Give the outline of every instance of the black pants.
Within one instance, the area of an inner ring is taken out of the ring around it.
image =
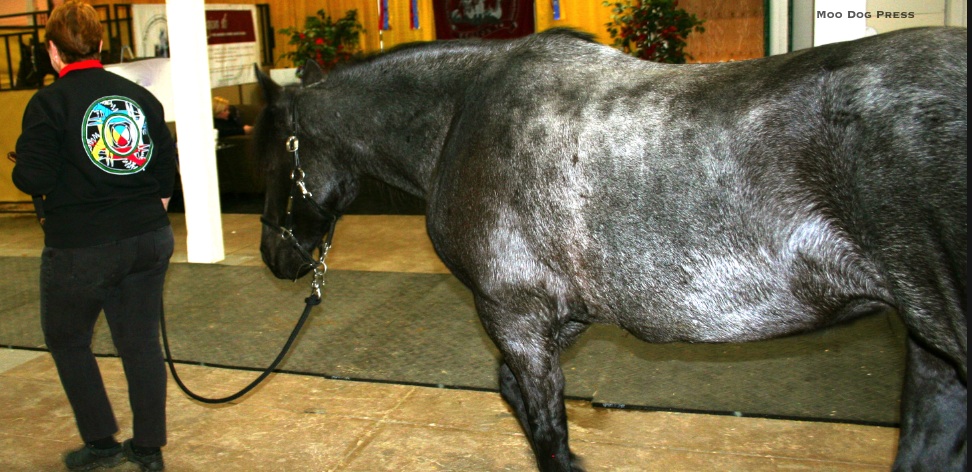
[[[108,437],[119,431],[91,346],[94,327],[99,314],[103,310],[126,376],[133,419],[133,436],[135,444],[145,447],[161,447],[166,443],[165,412],[167,376],[159,340],[159,326],[164,279],[174,245],[171,226],[144,234],[104,245],[81,248],[43,248],[41,268],[41,321],[46,344],[52,355],[64,389],[72,407],[81,437],[86,442]]]

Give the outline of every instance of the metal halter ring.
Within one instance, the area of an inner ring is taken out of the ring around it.
[[[286,143],[286,147],[287,151],[292,153],[297,151],[299,148],[299,139],[295,136],[290,136]]]

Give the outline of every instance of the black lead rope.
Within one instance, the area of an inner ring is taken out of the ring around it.
[[[321,292],[324,285],[324,276],[328,268],[324,262],[330,248],[336,224],[337,217],[333,217],[330,222],[327,235],[322,241],[319,260],[312,260],[313,278],[311,285],[311,293],[305,300],[305,308],[289,337],[276,358],[261,374],[248,385],[236,393],[222,398],[207,398],[195,393],[188,388],[178,375],[170,349],[167,334],[164,311],[164,305],[160,306],[160,325],[166,361],[174,380],[182,391],[191,398],[204,403],[213,404],[227,403],[246,395],[270,375],[284,359],[295,341],[311,312],[313,307],[321,303]],[[296,245],[296,239],[288,232]]]
[[[248,385],[236,393],[222,398],[207,398],[192,392],[183,382],[177,372],[170,350],[166,330],[164,310],[161,315],[160,321],[163,343],[168,366],[173,378],[182,391],[190,397],[201,402],[211,404],[217,404],[230,402],[244,396],[252,390],[271,374],[285,357],[298,335],[314,307],[322,302],[317,294],[313,294],[305,299],[306,305],[302,315],[293,329],[287,341],[274,361],[255,379]]]
[[[313,279],[311,283],[312,293],[305,300],[306,306],[300,318],[291,333],[287,341],[274,361],[252,382],[237,393],[221,398],[207,398],[193,392],[183,383],[176,370],[169,346],[166,330],[163,307],[161,307],[160,325],[167,364],[175,382],[186,395],[200,402],[211,404],[225,403],[238,399],[251,391],[272,373],[286,356],[310,314],[313,307],[321,303],[321,291],[324,285],[324,276],[327,270],[325,259],[329,251],[339,215],[327,211],[313,199],[312,193],[308,190],[304,181],[304,172],[301,167],[298,150],[296,108],[292,104],[294,112],[292,119],[293,132],[286,143],[286,149],[294,156],[294,169],[291,174],[292,184],[291,194],[288,199],[286,210],[284,226],[279,225],[261,216],[262,224],[278,230],[284,239],[289,239],[296,251],[305,261],[305,266],[309,266],[313,271]],[[309,201],[321,215],[329,218],[329,226],[325,237],[310,250],[318,249],[320,255],[319,259],[315,259],[312,254],[302,247],[294,234],[293,203],[297,196]]]

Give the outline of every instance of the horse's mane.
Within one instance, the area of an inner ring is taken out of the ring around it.
[[[465,51],[472,52],[481,48],[504,47],[509,44],[510,40],[498,40],[475,38],[432,41],[418,41],[400,44],[385,51],[376,51],[358,56],[349,61],[345,61],[334,68],[331,73],[336,72],[385,59],[399,57],[405,54],[437,53],[451,51]],[[564,38],[570,40],[578,40],[589,43],[596,43],[594,34],[567,27],[557,27],[542,31],[532,36],[540,38]]]
[[[567,27],[555,27],[539,33],[542,36],[561,36],[578,39],[590,43],[596,43],[595,36],[594,34]]]
[[[392,59],[410,54],[420,54],[429,52],[434,53],[456,50],[483,45],[484,40],[478,39],[463,39],[461,40],[427,41],[418,41],[400,44],[393,47],[385,51],[375,51],[358,56],[348,61],[343,62],[337,65],[330,73],[340,72],[344,70],[374,63],[383,60]]]

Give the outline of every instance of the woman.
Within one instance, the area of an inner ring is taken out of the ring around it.
[[[43,195],[45,244],[41,260],[41,322],[46,344],[52,355],[84,445],[63,457],[69,469],[81,470],[118,464],[127,458],[146,470],[163,470],[161,447],[165,445],[166,372],[159,342],[159,324],[164,279],[174,244],[166,208],[173,191],[177,151],[163,120],[163,107],[148,91],[134,83],[104,70],[99,61],[103,28],[97,12],[89,5],[71,0],[53,10],[45,28],[47,47],[59,80],[35,93],[24,112],[22,133],[16,144],[17,160],[12,177],[17,187],[30,195]],[[119,431],[91,346],[93,327],[103,309],[126,375],[133,418],[133,437],[120,445],[113,436]]]
[[[218,138],[221,139],[232,136],[244,135],[252,133],[252,126],[243,123],[238,109],[234,106],[229,104],[229,101],[224,98],[216,96],[212,100],[212,106],[214,118],[214,127],[218,132]]]

